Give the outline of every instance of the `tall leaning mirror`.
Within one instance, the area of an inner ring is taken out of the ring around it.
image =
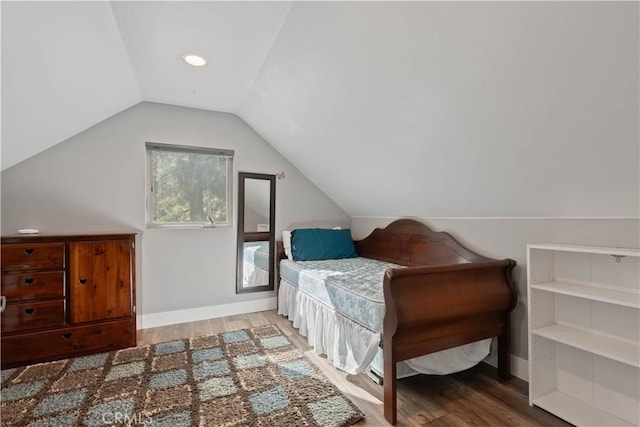
[[[275,244],[275,175],[239,172],[238,179],[238,218],[237,225],[238,229],[237,246],[237,270],[236,293],[241,293],[274,290],[275,279],[274,274]]]

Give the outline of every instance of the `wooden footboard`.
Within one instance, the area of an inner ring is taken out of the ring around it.
[[[498,373],[504,379],[510,377],[510,313],[515,307],[517,298],[511,274],[516,264],[512,259],[495,260],[481,256],[467,249],[447,233],[433,232],[424,224],[411,220],[399,220],[382,229],[377,229],[365,239],[354,242],[360,256],[388,261],[408,266],[386,270],[384,281],[384,293],[386,310],[383,333],[384,375],[384,406],[385,418],[393,425],[397,419],[396,396],[396,363],[401,361],[491,337],[498,337]]]

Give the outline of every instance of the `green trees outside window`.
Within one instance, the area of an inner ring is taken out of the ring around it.
[[[149,222],[154,225],[207,224],[226,225],[230,223],[230,203],[231,157],[226,153],[220,155],[218,150],[201,149],[201,152],[190,146],[188,150],[173,146],[167,148],[159,144],[147,145],[149,154],[150,178],[150,191]]]

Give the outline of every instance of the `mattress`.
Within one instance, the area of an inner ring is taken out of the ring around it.
[[[280,276],[291,285],[303,291],[310,296],[333,309],[345,317],[377,333],[382,332],[383,321],[385,312],[384,299],[382,285],[385,271],[390,268],[403,268],[400,265],[358,257],[354,258],[311,261],[298,261],[282,260],[280,267]]]
[[[247,287],[264,286],[269,285],[269,242],[244,242],[243,259],[243,286]]]
[[[269,269],[269,241],[261,241],[257,242],[244,242],[244,249],[243,258],[246,263],[252,264],[256,266],[265,270]]]
[[[363,372],[368,368],[379,376],[383,376],[383,353],[379,346],[385,311],[383,289],[382,285],[385,271],[389,268],[404,268],[400,265],[359,257],[338,260],[298,261],[282,260],[280,266],[281,279],[278,295],[278,313],[287,316],[303,336],[307,336],[308,343],[318,354],[326,354],[328,359],[339,369],[352,374]],[[443,375],[472,367],[488,355],[492,339],[487,339],[397,363],[397,377],[401,378],[419,373]]]

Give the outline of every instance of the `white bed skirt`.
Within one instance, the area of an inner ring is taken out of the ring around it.
[[[350,374],[365,372],[370,366],[375,373],[382,377],[383,371],[383,363],[382,350],[379,346],[380,335],[339,314],[333,309],[315,299],[282,278],[278,292],[278,314],[286,316],[293,322],[293,326],[299,329],[300,334],[307,337],[308,343],[316,353],[325,355],[337,368]],[[464,370],[476,365],[489,354],[492,338],[445,350],[398,363],[396,375],[400,378],[420,373],[442,375]]]
[[[255,264],[244,261],[243,264],[243,286],[245,287],[264,286],[269,285],[269,271],[258,267]]]
[[[278,314],[286,316],[293,322],[293,326],[299,329],[300,334],[307,337],[308,343],[316,353],[325,355],[339,369],[351,374],[357,374],[363,372],[371,363],[376,354],[380,340],[380,334],[373,332],[342,316],[329,307],[291,285],[286,280],[281,280],[278,292]]]

